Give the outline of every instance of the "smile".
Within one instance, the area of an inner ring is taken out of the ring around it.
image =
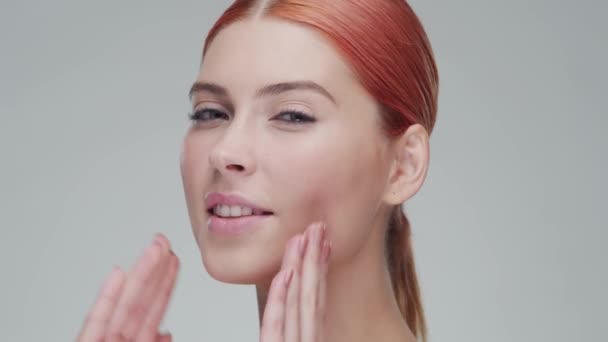
[[[244,206],[232,205],[224,205],[218,204],[207,211],[211,214],[220,217],[227,218],[234,217],[257,216],[271,215],[272,212],[267,211]]]

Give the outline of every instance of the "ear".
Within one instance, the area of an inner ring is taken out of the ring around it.
[[[429,136],[425,128],[419,124],[413,124],[399,137],[394,142],[393,149],[394,159],[390,170],[389,179],[384,196],[385,202],[390,205],[394,205],[401,204],[416,194],[421,187],[426,177],[427,173],[430,155],[429,140]]]

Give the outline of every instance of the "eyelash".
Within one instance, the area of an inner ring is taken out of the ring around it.
[[[218,110],[214,109],[204,108],[206,109],[202,109],[189,113],[188,115],[189,119],[196,122],[205,121],[210,121],[210,119],[203,119],[203,115],[208,114],[206,113],[213,114],[217,114],[227,116],[226,114]]]
[[[301,111],[295,110],[287,110],[281,112],[270,120],[280,120],[286,122],[290,124],[300,125],[305,124],[316,122],[315,118]],[[202,118],[207,114],[224,116],[225,119],[228,115],[220,111],[215,109],[205,108],[206,109],[201,109],[188,114],[189,119],[195,122],[201,122],[210,121],[219,118],[216,116],[210,119],[206,118]],[[277,117],[281,117],[289,114],[291,118],[298,118],[295,120],[286,120],[276,119]]]

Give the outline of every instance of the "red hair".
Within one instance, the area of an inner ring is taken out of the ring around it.
[[[205,42],[204,54],[212,40],[223,27],[254,14],[266,15],[305,25],[319,32],[331,41],[352,67],[364,87],[376,100],[382,109],[381,113],[384,129],[389,136],[397,136],[405,132],[410,125],[418,123],[422,125],[430,136],[436,119],[438,91],[438,73],[430,43],[420,20],[405,0],[276,0],[272,1],[236,0],[223,14],[210,31]],[[386,244],[389,268],[394,292],[402,314],[409,327],[417,337],[426,340],[426,326],[412,250],[410,224],[401,207],[396,205],[389,219]]]

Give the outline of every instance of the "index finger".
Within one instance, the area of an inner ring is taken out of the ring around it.
[[[168,307],[169,301],[175,287],[177,275],[179,268],[179,258],[171,251],[167,273],[163,275],[163,278],[159,287],[157,290],[156,296],[152,303],[148,313],[143,322],[141,328],[135,341],[151,341],[158,333],[158,328]]]

